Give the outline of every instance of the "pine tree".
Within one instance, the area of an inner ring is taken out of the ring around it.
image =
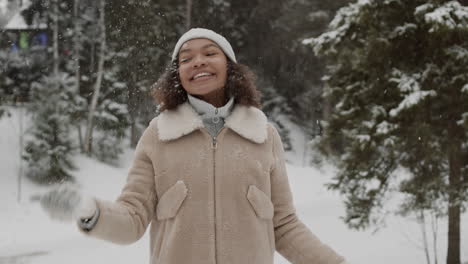
[[[468,199],[468,88],[468,8],[457,1],[445,1],[361,0],[339,10],[326,32],[303,43],[313,45],[315,53],[326,57],[328,70],[324,94],[332,108],[329,118],[325,124],[325,133],[321,141],[324,153],[336,158],[340,171],[329,186],[346,196],[346,223],[352,228],[365,228],[377,220],[392,181],[400,181],[397,189],[407,197],[401,206],[401,211],[435,210],[440,203],[444,204],[449,223],[447,264],[460,264],[460,215],[464,204]],[[412,176],[403,180],[393,173],[400,167],[406,168]]]
[[[94,144],[92,154],[99,160],[111,164],[116,164],[121,153],[123,153],[124,139],[126,136],[126,131],[130,124],[130,116],[127,103],[128,86],[117,78],[120,67],[116,66],[111,69],[109,65],[103,81],[103,92],[99,99],[99,103],[94,114],[95,122],[93,138]]]
[[[0,64],[2,65],[0,69],[0,119],[4,114],[8,113],[8,109],[5,106],[6,103],[11,100],[11,94],[8,94],[9,89],[11,92],[11,88],[12,81],[8,76],[6,70],[8,63],[10,59],[8,55],[9,55],[6,51],[0,50]]]
[[[25,153],[23,157],[28,162],[28,168],[26,176],[35,182],[46,184],[65,181],[74,179],[70,172],[74,167],[71,158],[75,147],[70,136],[70,117],[74,107],[70,103],[76,93],[73,89],[75,80],[66,73],[59,73],[58,75],[44,76],[40,82],[36,82],[32,84],[31,93],[32,100],[28,106],[28,110],[32,115],[33,124],[30,132],[31,138],[26,142]]]

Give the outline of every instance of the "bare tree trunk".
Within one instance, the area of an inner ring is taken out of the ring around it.
[[[17,188],[18,188],[17,193],[17,202],[19,203],[21,202],[22,190],[22,186],[23,166],[22,162],[23,150],[23,144],[24,140],[23,129],[23,123],[24,107],[23,103],[19,102],[18,101],[19,111],[19,168]]]
[[[425,219],[424,210],[421,209],[420,211],[420,215],[419,215],[421,231],[423,236],[423,245],[426,258],[427,264],[431,264],[431,260],[430,259],[428,242],[426,230],[426,223]]]
[[[324,121],[329,122],[331,118],[331,109],[332,109],[331,105],[330,100],[328,97],[324,97],[323,100],[323,107],[322,112],[323,110],[322,119],[322,120],[326,120]],[[328,153],[332,153],[332,146],[330,145],[330,141],[327,142],[325,146],[325,151]],[[322,131],[323,127],[318,123],[316,124],[319,125],[320,133],[320,135],[324,135],[326,133],[323,129]],[[325,89],[329,86],[325,87],[322,88]]]
[[[53,18],[53,71],[54,75],[58,75],[59,65],[59,60],[58,41],[58,33],[59,29],[58,16],[58,11],[59,13],[58,7],[59,3],[58,0],[54,0],[52,5],[53,11],[52,20]]]
[[[94,90],[93,96],[91,104],[89,111],[86,134],[85,139],[85,153],[90,154],[92,150],[92,135],[94,124],[94,114],[96,109],[98,97],[99,97],[101,86],[104,66],[105,56],[105,51],[106,45],[105,41],[106,37],[105,26],[105,0],[101,0],[101,4],[99,10],[100,17],[99,22],[100,31],[101,37],[100,44],[101,42],[100,48],[100,52],[98,64],[98,70]]]
[[[73,56],[75,72],[75,77],[76,81],[75,92],[76,92],[78,96],[80,92],[80,41],[81,31],[78,23],[78,13],[80,0],[74,0],[74,8],[73,12],[74,18],[74,49]],[[78,123],[74,125],[77,127],[79,144],[81,152],[84,152],[83,140],[81,130],[80,120],[78,120]]]
[[[83,137],[82,133],[81,126],[80,124],[76,124],[76,126],[78,133],[78,137],[81,154],[82,152],[83,154],[85,150],[84,147]]]
[[[437,240],[438,224],[438,217],[436,213],[432,212],[432,218],[431,222],[433,238],[434,264],[438,264],[437,244]]]
[[[131,119],[130,142],[130,147],[135,148],[138,142],[139,138],[138,123],[138,119],[139,115],[137,110],[137,106],[140,102],[135,97],[136,94],[138,94],[138,85],[136,85],[137,81],[137,77],[135,72],[131,72],[131,80],[132,84],[130,89],[134,90],[129,92],[134,96],[130,96],[128,102],[129,111]]]
[[[463,133],[457,125],[454,120],[451,120],[448,129],[449,151],[448,149],[449,169],[449,190],[448,211],[448,237],[447,264],[461,264],[460,255],[460,219],[461,215],[460,208],[460,202],[459,191],[461,180],[461,148],[460,150],[461,144],[459,141],[460,133]]]
[[[74,0],[74,11],[73,9],[74,15],[74,49],[73,56],[75,71],[75,77],[77,81],[76,84],[76,91],[78,91],[79,93],[80,83],[80,72],[79,61],[80,57],[79,53],[80,49],[80,39],[81,33],[78,20],[79,0]]]
[[[131,125],[131,139],[130,143],[131,147],[136,147],[137,143],[138,143],[138,139],[137,134],[138,134],[137,127],[137,121],[134,119],[133,118]]]
[[[309,160],[307,158],[307,153],[309,146],[310,139],[308,138],[307,133],[304,133],[303,151],[302,162],[302,166],[304,167],[310,164],[306,164],[306,162],[309,163]]]
[[[95,42],[91,42],[90,44],[91,46],[91,50],[90,54],[91,56],[90,55],[89,71],[92,72],[95,70],[95,66],[96,48]]]
[[[189,30],[191,26],[191,21],[192,5],[192,0],[186,0],[186,6],[187,8],[186,13],[187,11],[186,16],[186,29]]]

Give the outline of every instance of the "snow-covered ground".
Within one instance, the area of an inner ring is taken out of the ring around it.
[[[24,179],[21,182],[21,200],[17,203],[19,160],[19,123],[18,112],[14,111],[11,117],[3,117],[0,122],[0,264],[54,264],[111,263],[115,264],[148,263],[149,256],[148,239],[146,235],[139,242],[126,246],[114,245],[108,242],[87,238],[77,231],[74,223],[63,223],[51,221],[42,211],[37,203],[30,198],[45,191],[44,187],[37,186]],[[349,230],[338,217],[344,215],[344,208],[338,194],[327,191],[323,185],[333,174],[333,168],[328,167],[321,170],[311,167],[302,167],[302,151],[298,153],[290,153],[289,158],[301,159],[288,165],[288,171],[296,205],[299,216],[308,227],[325,242],[347,258],[350,263],[359,264],[422,264],[426,262],[421,246],[422,242],[420,227],[415,221],[394,216],[388,217],[386,227],[374,234],[370,231],[357,231]],[[103,164],[83,156],[76,156],[75,163],[80,169],[74,173],[86,192],[101,198],[112,200],[118,195],[125,181],[126,175],[134,152],[129,148],[123,156],[121,164],[118,168]],[[440,263],[445,263],[446,241],[446,221],[442,221],[439,225],[438,239],[439,243],[438,255]],[[462,261],[468,261],[467,227],[468,215],[464,214],[462,221]],[[275,264],[290,263],[277,254]],[[295,133],[293,138],[298,138]],[[293,145],[301,143],[293,142]]]

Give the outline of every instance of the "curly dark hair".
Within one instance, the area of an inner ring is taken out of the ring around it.
[[[260,108],[260,100],[261,94],[255,84],[255,74],[246,65],[235,63],[228,61],[227,68],[227,79],[225,87],[225,92],[226,100],[233,96],[235,104],[238,104]],[[178,69],[178,62],[174,61],[168,66],[163,74],[151,88],[151,95],[159,106],[160,111],[175,109],[179,105],[187,101],[188,100],[187,93],[182,86],[179,76]]]

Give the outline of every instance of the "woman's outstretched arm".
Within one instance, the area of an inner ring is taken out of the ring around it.
[[[134,160],[128,174],[127,181],[120,195],[115,202],[106,201],[95,199],[100,212],[99,217],[95,225],[91,230],[87,231],[79,227],[82,232],[90,236],[120,244],[129,244],[134,242],[142,237],[153,216],[157,201],[157,197],[155,189],[154,174],[153,165],[150,158],[154,147],[154,142],[155,132],[150,128],[146,128],[136,147]]]

